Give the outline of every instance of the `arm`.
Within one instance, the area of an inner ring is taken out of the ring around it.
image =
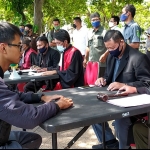
[[[136,42],[128,44],[133,48],[135,49],[139,49],[140,43],[139,42]]]
[[[58,75],[59,75],[61,84],[63,88],[68,88],[74,84],[79,77],[80,75],[81,77],[81,72],[83,68],[83,66],[81,64],[83,63],[83,59],[81,53],[79,51],[75,51],[72,57],[72,59],[70,65],[68,69],[64,71],[57,71]]]
[[[58,68],[58,64],[60,60],[60,54],[57,50],[53,50],[54,52],[52,56],[51,56],[53,64],[54,65],[49,67],[48,66],[47,71],[53,70]]]
[[[89,52],[90,50],[88,46],[86,49],[84,60],[83,63],[83,67],[86,67],[86,63],[88,62],[89,58]]]
[[[37,58],[37,54],[35,53],[31,53],[30,58],[31,66],[36,65]]]

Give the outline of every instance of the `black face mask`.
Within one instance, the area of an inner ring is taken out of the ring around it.
[[[26,37],[29,33],[29,30],[24,30],[24,34]]]
[[[74,26],[72,27],[76,29],[76,25],[75,24],[71,25]]]

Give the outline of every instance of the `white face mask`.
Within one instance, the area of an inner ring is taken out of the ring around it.
[[[109,26],[110,28],[114,26],[114,23],[113,22],[109,22]]]

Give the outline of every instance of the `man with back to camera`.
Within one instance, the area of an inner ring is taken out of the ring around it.
[[[11,125],[21,128],[27,129],[31,129],[37,126],[48,119],[56,115],[61,109],[65,109],[73,105],[72,100],[64,97],[60,95],[47,96],[43,94],[35,94],[31,92],[27,93],[19,93],[10,91],[4,82],[3,78],[4,76],[4,72],[9,69],[10,64],[18,64],[21,56],[20,48],[21,48],[20,38],[22,34],[19,29],[19,28],[12,24],[5,22],[0,22],[0,111],[1,109],[0,118],[0,149],[37,149],[40,147],[42,140],[41,136],[35,133],[30,132],[18,131],[11,131]],[[41,101],[46,102],[36,107],[30,103],[37,103]],[[59,100],[57,102],[51,101],[57,99]]]

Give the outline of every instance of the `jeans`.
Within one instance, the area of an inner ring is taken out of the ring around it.
[[[111,140],[116,139],[112,132],[111,127],[110,129],[109,125],[107,121],[105,124],[105,141],[107,141]],[[102,143],[102,127],[101,123],[97,124],[92,125],[94,131],[100,143]]]
[[[119,149],[127,149],[130,147],[128,146],[127,145],[128,134],[129,126],[132,124],[130,118],[123,118],[121,119],[115,120],[115,128],[117,137],[119,140]]]

